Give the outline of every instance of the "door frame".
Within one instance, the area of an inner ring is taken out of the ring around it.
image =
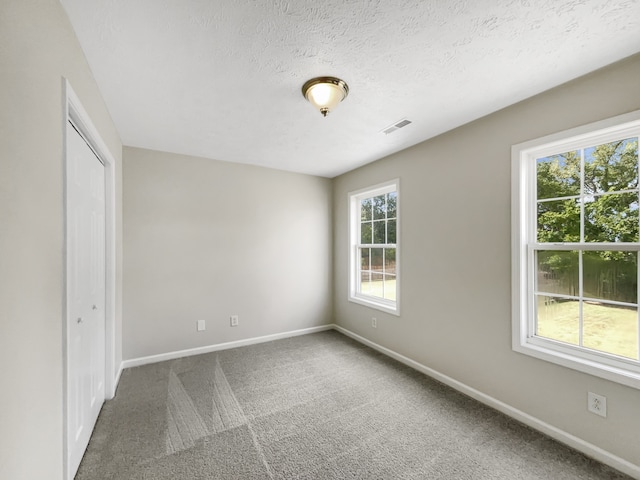
[[[120,370],[116,365],[116,320],[116,247],[115,170],[116,162],[67,79],[63,78],[62,83],[64,106],[62,138],[63,137],[64,209],[64,233],[65,237],[64,260],[63,328],[62,335],[64,372],[63,377],[63,457],[64,479],[74,480],[68,464],[68,434],[69,426],[68,395],[69,383],[68,354],[69,327],[72,320],[69,316],[68,259],[69,239],[67,233],[68,204],[67,199],[67,179],[70,177],[67,146],[67,129],[72,127],[69,122],[73,124],[103,164],[105,171],[105,399],[108,400],[114,397]]]

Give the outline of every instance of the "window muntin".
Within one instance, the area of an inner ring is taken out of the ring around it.
[[[535,141],[514,147],[514,348],[518,351],[640,388],[640,324],[638,312],[638,253],[640,246],[638,138],[640,134],[640,111],[633,121],[588,131],[562,139],[561,135],[553,136],[552,142]]]
[[[398,262],[397,230],[398,222],[398,199],[397,180],[388,183],[350,194],[351,224],[351,239],[350,300],[361,303],[393,313],[397,313],[398,283]]]

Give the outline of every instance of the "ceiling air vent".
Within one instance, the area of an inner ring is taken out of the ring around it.
[[[403,119],[383,129],[381,132],[387,135],[391,133],[412,123],[409,119]]]

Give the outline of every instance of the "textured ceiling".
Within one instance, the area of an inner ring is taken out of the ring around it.
[[[640,0],[255,0],[62,0],[125,146],[134,146],[332,177],[370,162],[640,51]],[[301,85],[310,78],[323,75],[339,76],[349,84],[351,94],[325,119],[301,95]],[[387,136],[380,131],[405,117],[413,123]]]

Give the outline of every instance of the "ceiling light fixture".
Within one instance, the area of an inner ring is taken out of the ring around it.
[[[306,81],[302,88],[302,94],[315,108],[319,110],[322,115],[326,117],[328,113],[334,109],[340,102],[346,98],[349,92],[349,87],[344,81],[335,77],[317,77]]]

